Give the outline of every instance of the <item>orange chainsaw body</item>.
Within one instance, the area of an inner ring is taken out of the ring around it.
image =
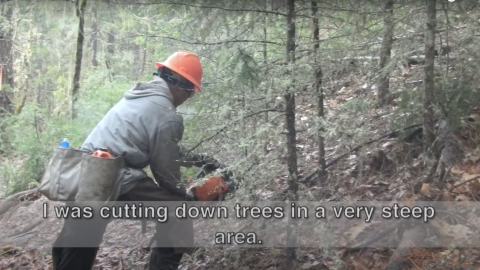
[[[228,187],[226,181],[221,177],[211,177],[201,184],[194,187],[193,191],[198,201],[214,201],[219,200],[220,196],[228,192]]]

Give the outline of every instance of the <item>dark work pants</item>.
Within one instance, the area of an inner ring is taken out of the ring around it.
[[[93,267],[99,247],[93,247],[83,248],[75,247],[56,247],[57,244],[72,238],[77,239],[83,235],[87,235],[96,239],[98,246],[101,244],[109,220],[76,220],[66,219],[63,226],[62,230],[56,240],[52,249],[53,270],[89,270]],[[159,187],[151,178],[146,178],[138,183],[134,188],[127,193],[119,196],[118,201],[176,201],[184,199],[171,194],[164,189]],[[147,270],[173,270],[178,268],[183,252],[176,250],[172,247],[152,247],[148,266]],[[165,224],[157,223],[156,227],[156,231],[153,237],[162,241],[167,241],[171,228],[165,227]],[[187,224],[187,230],[183,227],[183,233],[191,234],[193,239],[193,225]]]

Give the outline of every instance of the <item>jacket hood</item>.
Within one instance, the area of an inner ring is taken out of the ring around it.
[[[146,97],[153,96],[162,96],[168,98],[173,104],[173,98],[166,82],[158,76],[154,76],[152,80],[148,82],[136,83],[131,89],[126,91],[124,97],[127,99],[133,99]]]

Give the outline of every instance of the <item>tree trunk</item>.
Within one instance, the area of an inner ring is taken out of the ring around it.
[[[111,64],[111,59],[114,53],[114,50],[113,45],[115,41],[115,37],[113,32],[114,31],[110,29],[108,33],[107,50],[106,58],[105,60],[106,66],[109,71],[109,75],[110,81],[112,81],[115,74],[113,70],[113,68]]]
[[[72,119],[77,119],[77,114],[76,103],[80,86],[80,79],[82,59],[83,52],[84,32],[84,13],[87,0],[77,0],[76,4],[77,6],[77,15],[79,18],[79,23],[77,41],[75,69],[73,81],[72,98]]]
[[[393,21],[393,8],[394,0],[387,0],[385,3],[384,10],[385,14],[384,21],[384,31],[382,43],[382,47],[380,55],[380,67],[381,75],[379,80],[378,89],[378,102],[380,106],[385,105],[389,103],[389,79],[390,77],[388,73],[385,69],[389,61],[391,56],[391,52],[393,41],[393,28],[394,30]]]
[[[141,70],[139,76],[140,77],[142,77],[145,71],[145,67],[147,58],[148,46],[148,31],[144,31],[146,32],[145,36],[145,40],[142,53],[142,63]]]
[[[284,97],[286,104],[285,108],[287,136],[287,147],[288,159],[287,157],[289,175],[288,184],[288,197],[290,201],[294,201],[298,200],[298,196],[297,192],[298,188],[298,169],[297,164],[296,141],[295,116],[295,101],[294,80],[295,48],[295,0],[287,0],[287,42],[286,46],[287,60],[290,66],[292,82]],[[297,239],[296,234],[296,229],[291,219],[290,218],[287,233],[287,237],[286,241],[287,249],[287,267],[296,259],[295,251],[295,247]]]
[[[97,9],[95,5],[92,5],[92,32],[91,36],[92,48],[92,67],[97,68],[99,64],[98,61],[97,57],[98,51],[98,30],[99,32],[97,17]]]
[[[28,95],[31,90],[30,83],[30,75],[28,72],[24,76],[20,76],[16,82],[16,89],[17,91],[16,96],[16,100],[20,99],[20,103],[17,103],[15,107],[15,115],[19,115],[22,111],[26,103]],[[30,70],[31,54],[31,44],[29,44],[26,49],[21,51],[17,57],[23,60],[23,70]],[[30,12],[30,19],[29,28],[27,36],[26,35],[27,40],[31,40],[34,26],[33,27],[34,16],[34,12]]]
[[[15,86],[13,62],[13,53],[12,49],[13,39],[13,25],[12,21],[13,13],[13,3],[7,4],[5,0],[0,0],[0,16],[4,17],[8,23],[5,26],[4,24],[0,25],[0,66],[1,70],[0,87],[0,114],[3,114],[5,112],[12,113],[14,109],[12,104],[13,94],[7,90],[7,85],[9,89],[10,88],[14,88]]]
[[[115,37],[112,27],[108,31],[107,36],[108,34],[107,43],[107,52],[105,55],[105,63],[109,73],[109,77],[110,81],[113,81],[113,78],[115,75],[111,62],[112,62],[111,59],[114,53],[114,49]],[[111,11],[113,10],[113,6],[112,2],[109,0],[107,1],[108,5],[108,9]]]
[[[114,50],[115,36],[112,28],[111,27],[108,29],[107,38],[107,46],[106,44],[107,53],[103,54],[105,55],[105,64],[109,73],[109,78],[110,82],[112,82],[115,75],[114,72],[111,62],[112,62],[111,59],[114,53]],[[108,10],[110,10],[110,15],[111,13],[113,17],[113,15],[112,11],[114,7],[111,0],[107,0],[104,2],[106,2],[108,6]]]
[[[322,85],[323,81],[323,73],[321,68],[317,60],[318,55],[317,54],[320,45],[319,30],[319,21],[317,15],[318,10],[316,1],[311,1],[312,19],[312,33],[314,41],[313,47],[314,51],[314,72],[315,78],[314,87],[317,94],[318,108],[317,114],[319,118],[324,119],[324,98]],[[319,159],[318,163],[319,169],[319,175],[318,179],[321,180],[325,176],[326,172],[325,147],[324,142],[324,137],[320,134],[322,134],[324,130],[321,124],[318,130],[319,154]]]
[[[264,77],[267,81],[268,79],[268,70],[267,63],[268,65],[267,42],[263,43],[263,49],[264,71]],[[264,92],[265,94],[265,108],[266,110],[264,114],[264,120],[266,124],[269,122],[269,115],[268,111],[269,107],[268,89],[269,89],[268,83],[266,83]],[[267,41],[268,36],[267,27],[268,18],[268,14],[264,14],[263,29],[264,40]],[[268,146],[269,143],[268,136],[264,144],[264,154],[266,155],[269,153]],[[264,4],[265,10],[267,10],[268,4],[268,0],[264,0]]]
[[[425,81],[424,104],[423,103],[424,111],[423,134],[423,144],[424,156],[428,159],[433,158],[433,153],[430,149],[435,139],[434,130],[434,118],[433,107],[435,86],[434,77],[435,40],[436,18],[436,0],[427,0],[426,10],[428,19],[427,20],[425,35]]]

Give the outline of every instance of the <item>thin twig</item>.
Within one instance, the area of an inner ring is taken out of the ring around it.
[[[242,117],[229,123],[224,126],[214,134],[211,136],[202,140],[193,147],[186,153],[188,154],[193,151],[202,144],[207,141],[209,141],[213,139],[213,138],[226,130],[226,129],[235,124],[238,122],[250,117],[266,112],[283,112],[282,110],[272,109],[264,109],[266,110],[262,110],[255,112],[252,113]]]
[[[464,182],[460,183],[456,185],[455,185],[449,189],[449,192],[451,192],[456,188],[463,185],[478,179],[480,178],[480,174],[479,176],[477,176]]]
[[[21,250],[18,248],[12,248],[14,249],[10,249],[4,252],[0,253],[0,257],[1,256],[4,254],[10,253],[11,252]]]
[[[227,40],[215,42],[209,42],[193,41],[189,41],[171,37],[165,36],[149,35],[149,37],[156,37],[164,39],[168,39],[178,41],[184,43],[196,45],[217,45],[233,43],[264,43],[281,46],[284,45],[277,42],[261,40]]]

